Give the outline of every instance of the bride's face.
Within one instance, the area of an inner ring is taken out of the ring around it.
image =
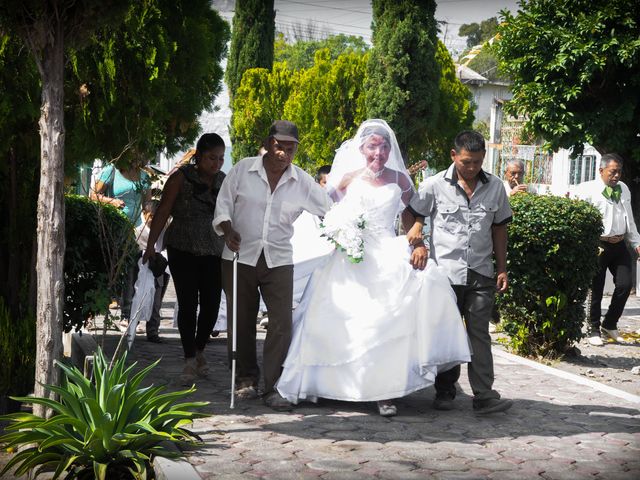
[[[360,148],[361,153],[365,156],[367,166],[371,171],[376,172],[382,170],[389,157],[390,151],[390,147],[385,138],[379,135],[373,134],[366,140]]]

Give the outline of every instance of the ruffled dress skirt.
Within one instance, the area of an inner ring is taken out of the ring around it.
[[[277,388],[282,395],[294,404],[302,400],[316,401],[318,397],[349,401],[373,401],[401,397],[432,385],[437,373],[470,360],[469,344],[463,322],[457,309],[456,298],[445,273],[431,259],[424,271],[414,270],[409,263],[410,253],[405,237],[395,237],[391,231],[379,230],[366,236],[364,261],[353,264],[343,252],[336,251],[330,256],[325,265],[314,273],[294,313],[293,338]]]

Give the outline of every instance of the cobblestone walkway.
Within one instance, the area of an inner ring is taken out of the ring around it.
[[[373,404],[324,401],[318,405],[302,404],[291,413],[277,413],[264,406],[260,400],[237,401],[235,410],[229,410],[229,372],[226,362],[226,337],[211,339],[206,351],[212,372],[209,378],[198,381],[194,399],[211,401],[206,411],[212,415],[199,421],[193,426],[204,442],[200,448],[187,451],[187,466],[176,473],[169,469],[161,473],[171,480],[181,480],[189,478],[266,479],[433,479],[568,479],[599,478],[608,480],[640,478],[640,397],[564,372],[535,364],[496,350],[496,388],[506,397],[515,400],[510,412],[481,417],[473,414],[469,387],[464,367],[455,412],[438,412],[432,409],[433,387],[398,401],[399,416],[389,419],[379,417]],[[158,345],[146,341],[144,335],[138,336],[129,357],[144,366],[162,356],[161,364],[150,374],[150,381],[177,389],[176,381],[182,368],[182,352],[177,331],[171,324],[173,297],[171,291],[165,300],[161,333],[165,343]],[[106,340],[106,351],[114,349],[119,334],[112,332]]]
[[[277,413],[264,406],[260,400],[237,401],[235,410],[229,410],[229,372],[226,362],[226,338],[212,339],[206,351],[212,372],[209,378],[198,381],[196,399],[210,401],[210,416],[195,423],[195,430],[205,442],[201,448],[188,452],[188,460],[200,478],[347,479],[381,478],[386,479],[478,479],[482,478],[503,479],[542,478],[551,479],[601,478],[610,480],[640,478],[640,397],[547,367],[538,367],[504,352],[496,351],[496,388],[506,397],[514,400],[514,406],[509,412],[482,417],[473,414],[465,367],[460,382],[461,392],[457,398],[457,411],[439,412],[432,409],[433,387],[398,401],[399,416],[389,419],[379,417],[373,404],[324,401],[318,405],[302,404],[291,413]],[[151,344],[139,336],[130,357],[145,364],[162,355],[163,360],[153,374],[153,382],[172,384],[182,370],[180,339],[168,320],[161,334],[168,340],[164,345]]]

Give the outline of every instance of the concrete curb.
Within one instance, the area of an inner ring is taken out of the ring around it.
[[[579,384],[584,385],[607,394],[618,397],[633,403],[640,404],[640,396],[632,394],[622,390],[614,388],[592,380],[539,363],[535,361],[524,358],[497,348],[491,349],[495,355],[523,365],[525,365],[561,378],[572,381]]]
[[[94,354],[98,346],[93,336],[89,333],[82,331],[73,333],[70,338],[70,358],[73,364],[81,371],[85,372],[85,357],[94,355]]]
[[[156,457],[153,462],[153,467],[155,474],[157,480],[201,480],[201,477],[190,463],[185,460],[173,460],[162,457]]]

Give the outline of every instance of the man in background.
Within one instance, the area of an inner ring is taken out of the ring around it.
[[[623,167],[623,159],[619,154],[611,153],[602,156],[599,170],[600,176],[594,180],[579,185],[576,194],[578,198],[593,204],[601,212],[603,221],[603,232],[600,238],[600,253],[598,257],[598,269],[592,284],[592,295],[590,309],[590,335],[588,340],[591,345],[598,346],[605,345],[603,340],[623,341],[617,330],[617,323],[622,314],[632,287],[632,260],[624,240],[629,243],[636,253],[640,255],[640,236],[637,230],[631,207],[631,197],[629,189],[620,179]],[[615,286],[608,311],[601,323],[601,305],[607,269],[612,273]]]
[[[524,162],[519,159],[511,159],[507,162],[504,176],[505,180],[503,182],[507,195],[511,196],[520,193],[526,193],[528,186],[524,184],[525,166]]]

